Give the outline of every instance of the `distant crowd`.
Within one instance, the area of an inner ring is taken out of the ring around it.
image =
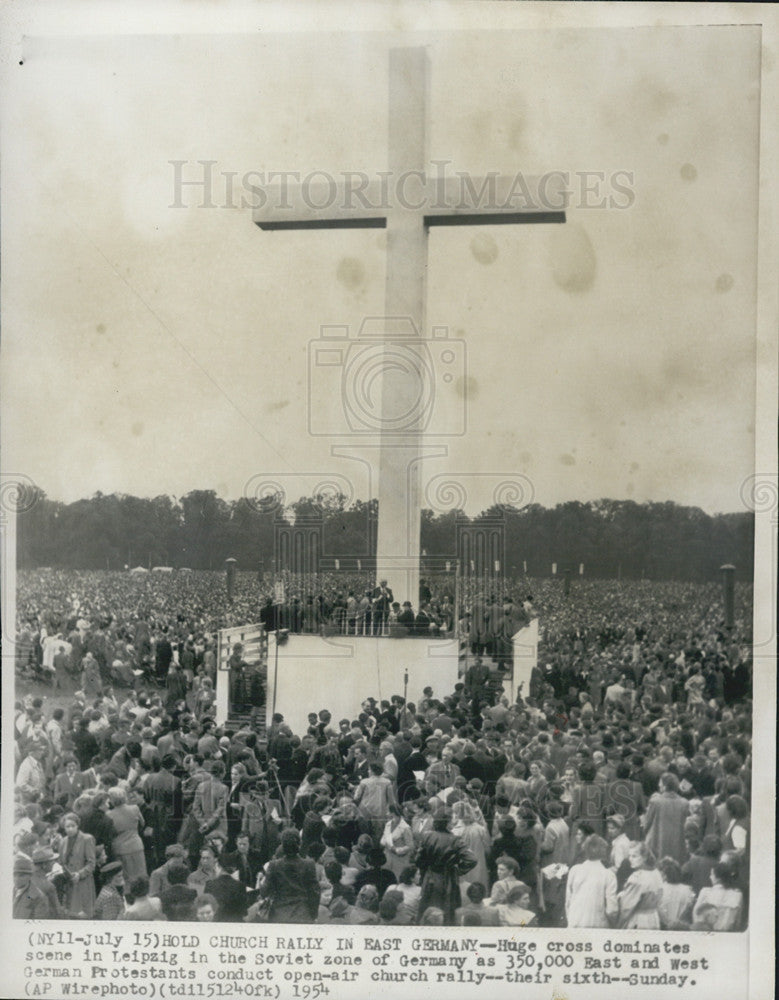
[[[230,602],[216,573],[139,579],[126,574],[41,571],[20,574],[16,646],[14,915],[21,918],[188,920],[740,930],[746,926],[749,890],[749,819],[751,795],[751,590],[738,587],[735,626],[724,628],[719,586],[579,581],[566,596],[558,581],[526,581],[472,595],[457,613],[451,595],[431,581],[403,628],[414,628],[423,609],[439,630],[458,634],[463,652],[461,679],[452,691],[426,690],[418,704],[366,697],[352,718],[333,720],[326,706],[311,705],[307,731],[292,733],[281,704],[266,733],[256,723],[264,701],[262,673],[233,649],[249,719],[233,726],[215,719],[216,628],[259,621],[274,606],[244,577]],[[405,607],[376,588],[324,580],[309,604],[328,615],[306,621],[307,597],[300,595],[300,630],[318,630],[328,621],[390,635]],[[535,615],[542,626],[539,665],[513,705],[504,694],[505,636]]]

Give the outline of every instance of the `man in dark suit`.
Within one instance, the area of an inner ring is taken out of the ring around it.
[[[252,851],[250,847],[250,839],[248,833],[239,833],[236,838],[236,849],[233,856],[239,881],[246,889],[252,890],[256,887],[257,876],[262,866],[260,857],[256,851]]]
[[[161,760],[159,772],[149,775],[144,786],[145,814],[147,825],[152,828],[152,841],[155,867],[164,864],[166,848],[175,843],[182,820],[182,796],[181,781],[172,773],[177,765],[177,757],[172,754],[166,754]]]
[[[33,849],[32,860],[34,868],[31,885],[42,893],[47,901],[49,909],[48,918],[57,918],[65,916],[60,906],[55,887],[52,881],[48,878],[48,874],[51,870],[53,861],[57,860],[57,855],[48,847],[41,847]]]
[[[205,883],[204,891],[214,897],[218,902],[217,920],[230,922],[243,921],[247,911],[247,895],[245,886],[234,877],[237,867],[235,856],[231,854],[222,853],[216,863],[216,876]]]
[[[371,594],[371,599],[373,611],[372,616],[373,634],[377,635],[383,632],[388,620],[390,609],[394,600],[393,591],[387,586],[387,580],[384,578]]]
[[[170,865],[168,869],[167,876],[169,887],[163,890],[160,897],[163,912],[169,921],[193,921],[195,917],[195,902],[198,894],[196,889],[191,887],[186,884],[190,871],[188,866],[181,861]]]
[[[398,625],[405,627],[409,634],[413,634],[415,626],[415,616],[412,607],[411,602],[405,601],[399,614],[397,620]]]
[[[155,646],[155,671],[158,681],[164,682],[166,678],[173,656],[173,650],[167,634],[166,628],[157,639]]]
[[[414,626],[414,634],[421,636],[425,636],[429,635],[430,631],[431,618],[429,613],[429,609],[427,605],[423,605],[420,609],[416,616]]]
[[[52,916],[47,899],[43,892],[32,883],[34,868],[33,863],[28,857],[17,857],[14,862],[13,877],[14,884],[13,905],[13,917],[21,919],[46,919]]]
[[[365,778],[369,777],[370,773],[368,757],[368,745],[363,740],[355,743],[352,749],[352,759],[353,763],[352,767],[351,778],[352,782],[358,782]]]

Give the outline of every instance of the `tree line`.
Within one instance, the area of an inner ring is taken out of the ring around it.
[[[281,526],[306,525],[319,534],[324,566],[354,567],[357,559],[368,569],[375,547],[378,501],[347,502],[343,496],[303,498],[283,508],[243,498],[227,502],[211,490],[195,490],[178,499],[165,495],[149,498],[100,493],[68,504],[50,499],[39,489],[17,518],[17,556],[19,568],[119,569],[160,565],[219,570],[227,557],[237,558],[239,569],[272,572],[279,569],[278,537]],[[738,580],[751,580],[753,571],[753,513],[747,512],[709,515],[699,509],[676,504],[603,499],[587,502],[569,501],[548,509],[536,503],[520,508],[495,506],[470,519],[461,511],[422,511],[421,546],[428,566],[458,559],[458,539],[469,527],[498,526],[502,540],[502,571],[513,575],[549,576],[555,563],[559,574],[568,569],[576,576],[582,563],[586,577],[696,581],[711,579],[723,563],[736,564]]]

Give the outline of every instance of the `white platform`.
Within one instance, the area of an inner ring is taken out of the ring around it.
[[[408,671],[407,700],[418,704],[425,686],[431,686],[435,696],[441,698],[451,693],[458,680],[457,641],[448,639],[430,640],[417,638],[325,637],[314,635],[289,635],[287,641],[278,647],[278,667],[276,671],[276,637],[271,632],[268,643],[267,719],[269,723],[273,710],[275,685],[275,711],[282,714],[294,733],[302,736],[308,727],[307,714],[328,708],[336,727],[341,718],[354,719],[361,710],[361,703],[369,696],[381,700],[404,694],[404,671]]]
[[[522,684],[522,698],[528,698],[531,674],[538,661],[539,626],[538,619],[533,619],[528,626],[518,631],[513,637],[513,674],[511,680],[511,689],[508,693],[511,704],[515,702],[519,685]]]

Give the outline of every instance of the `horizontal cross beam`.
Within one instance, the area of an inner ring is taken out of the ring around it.
[[[528,222],[564,222],[567,194],[561,174],[550,174],[539,177],[489,175],[478,178],[462,175],[444,178],[427,176],[421,172],[411,171],[399,175],[396,185],[391,184],[386,176],[357,186],[335,182],[281,187],[265,192],[265,203],[254,210],[254,221],[262,230],[339,228],[386,228],[389,219],[415,217],[425,226],[522,224]]]

